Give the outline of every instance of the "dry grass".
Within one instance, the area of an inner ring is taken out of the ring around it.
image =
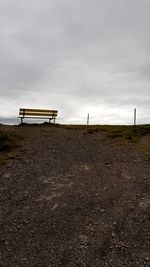
[[[115,140],[118,139],[123,141],[127,140],[126,141],[135,145],[137,149],[143,153],[145,155],[147,160],[150,160],[150,125],[127,126],[121,125],[88,125],[90,126],[82,125],[66,125],[62,127],[64,127],[67,129],[81,129],[85,131],[86,131],[86,133],[92,134],[98,132],[103,132],[108,138],[115,139]]]
[[[150,133],[150,125],[131,126],[113,125],[91,125],[87,126],[83,125],[66,125],[62,126],[65,127],[67,129],[82,129],[87,131],[87,133],[101,132],[101,131],[106,133],[106,136],[114,139],[115,138],[121,138],[126,139],[134,143],[136,143],[140,141],[141,137],[149,133]]]
[[[0,151],[3,152],[8,152],[12,150],[17,147],[20,143],[21,139],[21,137],[17,135],[13,132],[0,131]]]
[[[21,142],[23,139],[20,135],[16,134],[11,127],[1,127],[0,130],[0,164],[5,164],[9,161],[7,160],[14,158],[18,149],[21,144]]]

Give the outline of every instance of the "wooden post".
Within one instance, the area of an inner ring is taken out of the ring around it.
[[[23,109],[23,117],[21,117],[21,125],[23,122],[23,120],[25,116],[25,109]]]
[[[87,127],[89,124],[89,120],[90,118],[88,113],[87,118]]]
[[[136,111],[136,107],[134,110],[134,126],[136,126],[136,113],[137,115]]]

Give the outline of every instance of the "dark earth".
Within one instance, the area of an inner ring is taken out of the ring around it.
[[[138,148],[133,144],[120,138],[110,138],[102,131],[88,132],[86,128],[76,129],[64,127],[36,126],[23,125],[18,127],[12,127],[13,131],[21,137],[21,145],[10,152],[0,152],[6,162],[1,162],[0,175],[0,198],[1,202],[0,213],[0,267],[31,267],[35,266],[44,267],[57,267],[61,266],[68,267],[97,267],[110,266],[114,267],[135,266],[150,266],[150,162]]]

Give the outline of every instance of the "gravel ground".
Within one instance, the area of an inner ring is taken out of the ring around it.
[[[68,267],[97,267],[110,266],[114,267],[133,266],[150,266],[150,198],[149,194],[150,184],[150,163],[138,152],[134,145],[122,140],[109,138],[102,132],[89,133],[82,129],[66,129],[61,127],[27,126],[13,127],[13,130],[24,138],[23,144],[14,158],[8,161],[6,165],[2,165],[0,171],[0,197],[1,201],[0,232],[1,237],[0,244],[0,267],[7,267],[46,266],[53,267],[63,266]]]

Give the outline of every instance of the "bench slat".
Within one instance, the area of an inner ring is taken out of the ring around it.
[[[43,116],[52,117],[50,116],[56,117],[57,115],[57,113],[52,113],[54,112],[50,113],[41,113],[37,112],[39,113],[35,112],[19,112],[19,115],[26,116],[26,115],[29,116]]]
[[[53,117],[54,118],[50,117],[52,118],[46,117],[41,116],[43,117],[36,117],[32,116],[34,117],[30,116],[28,116],[30,117],[26,116],[23,118],[24,117],[19,117],[21,116],[17,117],[21,119],[22,118],[24,119],[24,118],[29,118],[32,119],[30,118],[36,119],[40,119],[38,120],[43,119],[50,119],[51,120],[55,118]]]
[[[58,110],[52,110],[38,109],[31,109],[21,108],[20,107],[19,112],[25,112],[23,111],[28,112],[40,112],[38,113],[47,112],[45,113],[49,112],[52,113],[50,112],[58,113]]]

